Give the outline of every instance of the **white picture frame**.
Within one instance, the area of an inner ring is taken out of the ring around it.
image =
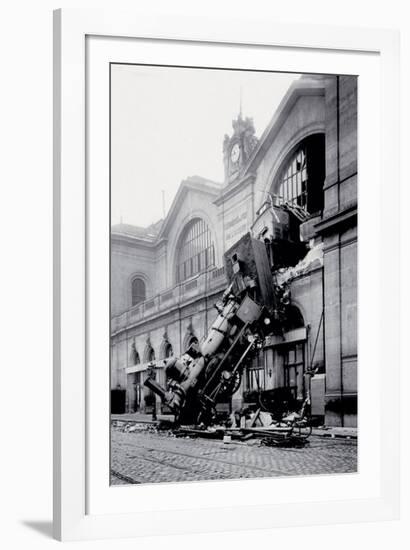
[[[262,18],[253,20],[162,16],[154,18],[118,11],[57,10],[54,15],[54,534],[58,540],[107,538],[186,533],[311,524],[398,518],[399,508],[399,425],[389,420],[399,417],[399,322],[398,318],[399,290],[391,281],[399,272],[399,245],[388,236],[399,231],[398,213],[382,209],[390,194],[399,195],[398,80],[399,36],[395,31],[284,24]],[[359,163],[361,167],[359,233],[360,237],[359,282],[361,306],[359,313],[360,394],[359,413],[359,469],[358,476],[264,480],[181,484],[177,492],[172,484],[140,487],[110,488],[108,482],[108,370],[96,368],[108,361],[108,341],[95,356],[94,340],[108,335],[107,310],[99,311],[101,299],[108,287],[108,199],[106,183],[108,179],[108,110],[105,68],[110,61],[123,61],[138,56],[173,56],[173,45],[180,47],[183,56],[206,59],[213,47],[233,57],[240,48],[242,64],[267,63],[275,52],[275,70],[306,72],[340,72],[359,75]],[[171,506],[170,490],[181,496]],[[101,92],[89,102],[92,86]],[[383,376],[383,367],[389,364],[389,377]],[[389,283],[389,297],[381,291]],[[107,118],[101,117],[102,109],[107,109]],[[95,285],[96,270],[101,275]],[[378,267],[372,275],[372,263]],[[149,43],[156,51],[144,47]]]

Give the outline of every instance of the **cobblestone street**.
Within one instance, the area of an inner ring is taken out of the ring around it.
[[[357,441],[353,439],[334,439],[312,436],[304,448],[276,448],[263,446],[255,439],[248,442],[233,442],[225,445],[221,440],[177,438],[165,433],[140,430],[128,433],[113,428],[111,438],[111,483],[114,485],[136,483],[149,483],[230,479],[340,473],[351,473],[357,471]]]

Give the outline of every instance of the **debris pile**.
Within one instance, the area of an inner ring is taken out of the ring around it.
[[[260,409],[250,414],[243,414],[233,413],[225,424],[209,426],[180,426],[173,431],[176,437],[190,437],[194,438],[198,437],[212,439],[218,439],[226,443],[233,441],[246,442],[256,439],[260,440],[260,444],[264,445],[280,447],[301,447],[306,445],[308,437],[311,435],[312,429],[307,420],[296,413],[292,413],[280,421],[275,421],[273,416],[269,413]]]
[[[203,425],[179,425],[167,420],[160,420],[156,422],[143,422],[114,420],[112,425],[114,429],[123,433],[150,433],[167,437],[184,438],[200,438],[218,440],[222,441],[226,444],[233,442],[245,443],[258,441],[262,445],[280,447],[300,447],[305,445],[312,430],[307,421],[297,413],[291,413],[277,421],[271,413],[265,412],[260,408],[255,411],[244,409],[231,414],[224,422],[207,426]]]
[[[289,282],[296,277],[305,274],[315,268],[323,266],[323,243],[321,242],[314,245],[313,241],[310,245],[310,249],[304,258],[302,259],[294,266],[286,268],[281,268],[276,271],[276,279],[277,285],[281,286]]]

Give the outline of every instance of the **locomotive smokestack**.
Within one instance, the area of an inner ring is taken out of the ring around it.
[[[144,383],[144,385],[150,389],[161,398],[162,402],[167,403],[168,399],[167,398],[168,396],[166,391],[154,380],[150,378],[147,378]]]

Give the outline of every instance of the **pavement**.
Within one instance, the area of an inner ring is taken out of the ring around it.
[[[143,483],[179,482],[232,479],[261,478],[266,477],[353,473],[357,471],[357,440],[353,438],[321,437],[312,435],[304,448],[284,448],[261,446],[259,439],[253,439],[247,442],[234,441],[228,444],[218,440],[184,437],[175,437],[170,431],[157,432],[154,426],[141,421],[134,426],[132,432],[124,432],[122,425],[113,424],[111,432],[111,485]],[[125,420],[124,414],[120,420]]]

